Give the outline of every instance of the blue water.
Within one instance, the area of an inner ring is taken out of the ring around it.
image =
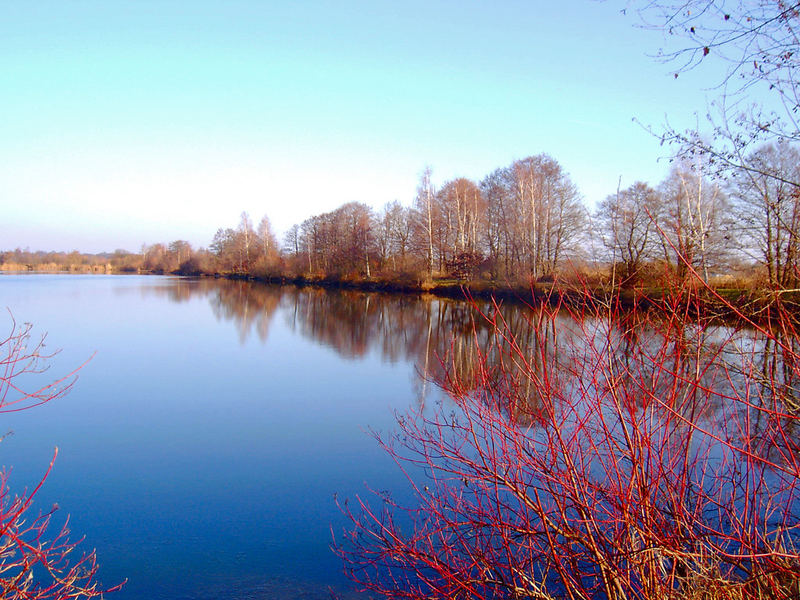
[[[33,487],[46,469],[55,445],[60,449],[56,465],[36,500],[43,510],[58,502],[57,518],[69,517],[74,537],[86,536],[81,547],[97,549],[101,581],[110,586],[128,578],[127,586],[112,597],[122,599],[235,598],[328,598],[328,588],[351,595],[338,558],[330,551],[331,535],[346,524],[333,498],[366,493],[365,482],[376,489],[404,490],[403,476],[367,431],[392,432],[395,411],[405,411],[434,393],[420,378],[430,344],[424,337],[430,304],[408,299],[371,299],[313,291],[283,290],[243,283],[181,280],[167,277],[44,275],[0,275],[0,307],[8,307],[19,322],[32,322],[38,334],[46,333],[48,349],[62,349],[43,378],[62,375],[91,357],[67,397],[20,414],[3,415],[1,429],[15,432],[2,443],[1,463],[12,468],[11,487]],[[0,326],[6,334],[11,319],[3,313]]]

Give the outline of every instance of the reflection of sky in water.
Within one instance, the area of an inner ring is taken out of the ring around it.
[[[45,468],[55,444],[61,449],[57,465],[38,499],[41,507],[57,501],[75,533],[87,535],[86,548],[97,547],[102,580],[113,583],[127,576],[131,580],[118,598],[308,597],[313,593],[326,598],[326,585],[346,586],[338,559],[329,551],[331,526],[344,523],[332,498],[363,493],[365,480],[373,487],[403,489],[396,470],[366,431],[370,428],[386,431],[393,427],[393,412],[415,404],[417,372],[409,361],[386,362],[376,348],[349,360],[329,345],[301,335],[291,324],[289,304],[269,301],[266,336],[263,321],[246,319],[265,312],[265,304],[256,296],[218,307],[221,294],[213,281],[194,283],[160,278],[86,276],[0,276],[0,302],[11,309],[18,321],[33,321],[37,332],[48,331],[49,346],[63,348],[50,371],[55,375],[98,353],[83,370],[75,389],[64,399],[40,409],[4,417],[4,427],[16,433],[3,443],[2,464],[13,465],[12,485],[32,485]]]
[[[503,351],[487,325],[463,302],[312,289],[278,288],[239,282],[129,276],[0,275],[0,303],[12,309],[18,321],[32,321],[61,352],[51,372],[58,375],[98,353],[84,369],[73,393],[48,407],[4,417],[4,428],[16,431],[3,445],[2,463],[15,465],[12,484],[32,486],[44,470],[56,443],[62,449],[56,467],[38,500],[43,508],[56,501],[71,515],[73,531],[87,536],[86,546],[97,547],[103,581],[131,580],[119,598],[324,598],[328,585],[347,590],[339,562],[329,550],[331,525],[339,530],[344,522],[332,499],[365,493],[364,481],[374,489],[407,490],[396,468],[367,432],[369,428],[384,432],[394,429],[394,412],[417,406],[434,407],[442,392],[428,380],[444,381],[442,359],[467,392],[476,373],[477,343],[491,362]],[[607,320],[588,321],[583,330],[564,313],[537,327],[527,311],[504,306],[503,317],[535,370],[570,361],[570,351],[601,350],[606,344]],[[650,323],[624,322],[608,336],[623,353],[613,359],[636,368],[635,353],[656,351],[662,339]],[[713,350],[735,332],[724,326],[712,327],[701,335],[690,325],[683,329],[682,367],[691,371],[698,341]],[[740,352],[760,365],[772,360],[764,343],[747,332],[737,336],[724,357],[733,365],[742,363]],[[515,408],[515,420],[530,423],[538,407],[537,391],[524,380],[526,404]],[[511,377],[522,374],[509,366]],[[705,406],[711,418],[716,408]]]

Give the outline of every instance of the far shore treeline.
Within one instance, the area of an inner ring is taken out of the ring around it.
[[[0,270],[166,273],[193,275],[218,274],[265,279],[340,282],[380,282],[414,287],[442,280],[485,282],[497,287],[579,279],[592,285],[655,286],[686,276],[693,270],[715,287],[785,289],[797,288],[800,259],[800,192],[794,182],[800,181],[800,153],[788,144],[768,144],[746,157],[749,169],[721,179],[701,165],[676,161],[666,179],[654,187],[642,181],[609,194],[591,213],[568,174],[554,158],[545,154],[528,157],[492,172],[478,182],[463,178],[451,179],[435,190],[430,169],[423,171],[411,206],[395,200],[376,211],[364,203],[352,202],[291,227],[279,244],[266,215],[257,223],[245,212],[236,227],[220,228],[206,248],[194,248],[184,240],[143,246],[139,253],[122,250],[98,254],[64,253],[16,249],[0,252]]]

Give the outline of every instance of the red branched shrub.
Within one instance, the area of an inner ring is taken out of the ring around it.
[[[620,302],[603,303],[588,296],[571,306],[537,307],[529,317],[537,334],[534,342],[519,343],[497,308],[481,316],[490,324],[491,344],[475,339],[481,350],[465,378],[452,369],[443,384],[449,398],[436,412],[402,416],[396,436],[381,442],[405,471],[415,493],[415,503],[401,506],[388,495],[343,506],[354,525],[336,545],[353,580],[387,598],[556,598],[587,599],[800,598],[800,438],[796,395],[800,390],[800,363],[792,316],[778,306],[770,324],[744,322],[733,328],[705,316],[702,297],[687,298],[685,288],[656,306],[620,309]]]
[[[57,453],[56,449],[51,462],[38,485],[29,493],[15,495],[8,486],[9,473],[5,471],[0,472],[0,598],[32,600],[86,598],[101,597],[104,592],[120,588],[102,589],[96,579],[98,568],[94,551],[81,553],[77,549],[78,543],[69,539],[68,521],[59,527],[51,524],[56,505],[47,513],[34,514],[32,507],[34,498],[52,469]],[[5,339],[0,340],[0,413],[20,411],[46,403],[65,394],[74,385],[76,370],[64,377],[40,387],[31,387],[31,376],[43,374],[52,355],[45,354],[43,340],[32,342],[30,324],[19,326],[12,320],[11,331]]]

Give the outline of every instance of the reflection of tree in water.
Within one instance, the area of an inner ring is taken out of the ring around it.
[[[432,382],[440,387],[448,388],[448,382],[458,381],[462,388],[475,389],[486,384],[480,378],[480,361],[499,364],[503,356],[511,356],[508,339],[500,334],[487,317],[494,309],[488,304],[473,304],[446,299],[367,294],[361,292],[293,289],[284,296],[288,322],[292,328],[350,358],[361,357],[376,351],[386,361],[408,360],[414,363],[419,376],[416,382],[421,401],[426,396],[428,383]],[[531,364],[541,370],[554,364],[547,356],[557,356],[556,332],[569,320],[564,316],[545,323],[535,317],[536,311],[520,306],[499,307],[498,314],[517,343],[525,347]],[[523,365],[519,364],[505,371],[502,383],[524,388],[524,396],[535,407],[537,392],[530,378],[525,378]],[[521,411],[531,411],[530,407],[517,407]]]
[[[241,343],[246,340],[250,332],[253,328],[262,342],[266,341],[271,320],[280,303],[282,295],[282,288],[274,286],[257,285],[242,281],[227,281],[219,286],[217,294],[212,296],[210,300],[212,308],[217,319],[231,320],[237,323]]]
[[[739,329],[708,319],[690,319],[676,310],[612,311],[598,303],[586,303],[566,314],[551,308],[487,311],[485,321],[494,326],[453,331],[452,351],[439,379],[453,400],[453,407],[404,417],[385,446],[400,462],[425,466],[425,485],[415,479],[416,505],[401,508],[415,520],[405,531],[395,527],[391,517],[397,506],[387,499],[380,512],[363,503],[355,514],[351,547],[343,546],[343,555],[360,583],[382,592],[383,576],[405,583],[421,596],[453,597],[455,589],[477,597],[558,596],[574,582],[579,596],[705,597],[705,588],[724,590],[713,597],[798,597],[797,549],[800,545],[800,498],[797,484],[800,444],[789,423],[796,381],[797,338],[752,328]],[[613,582],[604,590],[597,582]]]
[[[797,425],[797,416],[800,409],[800,367],[796,360],[800,347],[800,340],[791,327],[785,328],[775,326],[770,338],[746,332],[728,354],[727,360],[738,368],[731,367],[733,386],[738,398],[744,398],[746,390],[747,403],[740,402],[739,420],[748,422],[751,440],[758,454],[777,464],[795,464],[800,458],[800,429]]]
[[[794,459],[800,444],[800,435],[791,417],[798,410],[799,370],[792,360],[800,350],[798,336],[784,333],[769,339],[757,331],[716,322],[690,323],[682,315],[660,316],[646,312],[584,315],[555,311],[547,307],[528,309],[519,306],[481,307],[479,312],[462,303],[453,309],[441,306],[432,325],[434,356],[422,355],[417,364],[427,359],[433,367],[422,373],[450,393],[469,394],[495,405],[522,426],[536,423],[544,409],[559,409],[542,403],[558,400],[552,393],[553,388],[608,397],[623,405],[632,419],[666,418],[669,422],[659,443],[667,444],[683,440],[689,423],[701,423],[724,443],[739,443],[746,438],[760,441],[751,451],[775,463]],[[603,377],[586,368],[602,366]],[[727,415],[725,423],[718,422],[721,414]]]
[[[572,334],[568,317],[557,313],[544,320],[542,310],[516,306],[493,307],[485,305],[473,308],[464,327],[450,329],[446,318],[437,331],[441,357],[445,358],[429,373],[432,380],[450,392],[457,390],[459,394],[479,395],[488,401],[499,404],[498,408],[509,413],[516,421],[527,422],[534,418],[540,409],[542,379],[558,375],[564,371],[559,368],[559,348],[565,344],[564,337]]]
[[[271,286],[240,281],[183,279],[147,288],[182,303],[197,295],[208,297],[216,318],[234,322],[243,342],[254,328],[260,340],[266,341],[272,317],[280,305],[290,328],[348,358],[359,358],[375,351],[385,362],[410,361],[420,376],[414,381],[422,403],[430,385],[507,403],[501,408],[521,423],[534,423],[542,406],[542,393],[558,378],[562,385],[593,379],[593,374],[580,371],[586,364],[598,364],[597,360],[585,360],[588,352],[601,357],[609,376],[593,383],[595,394],[613,394],[633,409],[644,413],[655,398],[678,398],[680,405],[669,407],[689,419],[712,420],[727,397],[748,392],[764,409],[740,417],[750,431],[761,430],[768,437],[781,413],[798,409],[797,367],[788,360],[800,350],[800,341],[786,329],[773,339],[767,339],[752,330],[738,330],[722,324],[689,324],[679,315],[655,318],[646,312],[582,315],[517,305],[472,304],[448,299],[318,289]],[[680,397],[671,391],[678,385],[682,390]]]
[[[430,382],[453,394],[452,403],[426,407],[397,425],[412,440],[432,440],[412,461],[449,455],[465,446],[462,463],[445,463],[442,479],[428,480],[420,502],[443,497],[458,518],[442,529],[466,539],[480,530],[471,526],[475,518],[456,512],[480,485],[515,479],[489,502],[474,502],[484,511],[498,499],[498,513],[489,512],[488,523],[497,523],[510,514],[526,516],[534,498],[537,514],[567,514],[576,505],[583,513],[593,535],[599,531],[611,548],[638,558],[643,548],[667,549],[640,566],[644,574],[686,570],[701,578],[702,553],[721,557],[719,566],[734,580],[748,578],[752,570],[747,558],[800,545],[800,509],[796,481],[800,443],[788,417],[796,406],[797,366],[788,359],[798,354],[798,340],[788,329],[771,339],[752,329],[739,329],[712,321],[697,322],[669,311],[559,312],[550,307],[495,306],[429,298],[287,288],[283,290],[238,282],[214,282],[190,288],[207,294],[218,317],[235,321],[243,335],[263,320],[265,328],[279,303],[292,329],[351,358],[377,355],[388,361],[406,360],[416,365],[422,400]],[[528,539],[544,539],[539,520],[512,522],[507,531],[524,531]],[[446,494],[436,483],[451,480],[452,473],[464,473],[463,482]],[[521,551],[520,573],[534,572]],[[493,546],[482,539],[475,545],[481,552]],[[177,300],[187,297],[184,288],[171,292]],[[763,517],[763,524],[753,528],[748,520]],[[425,518],[435,515],[435,504]],[[475,465],[475,474],[463,465]]]
[[[730,460],[730,448],[747,446],[752,454],[773,464],[785,464],[796,460],[800,442],[800,432],[796,426],[798,367],[793,361],[800,347],[797,336],[773,331],[770,337],[752,328],[739,328],[713,321],[688,323],[680,314],[667,317],[640,312],[635,314],[618,314],[611,318],[598,318],[591,341],[594,360],[585,360],[585,351],[574,345],[570,351],[575,354],[574,364],[603,364],[603,379],[592,378],[596,393],[613,399],[624,406],[631,419],[658,419],[664,422],[663,437],[655,443],[666,445],[674,442],[686,445],[686,434],[694,446],[700,433],[687,434],[698,425],[707,439],[714,438],[720,460]],[[759,466],[766,478],[766,464]]]
[[[166,297],[170,302],[179,303],[189,301],[193,296],[197,295],[199,289],[208,285],[203,286],[204,283],[209,283],[201,280],[196,280],[177,278],[169,278],[167,283],[157,283],[153,285],[145,285],[138,289],[142,296],[150,294]],[[127,293],[127,287],[117,288],[117,293]]]
[[[154,293],[165,296],[172,302],[184,302],[194,297],[208,297],[213,313],[217,319],[234,322],[239,333],[240,342],[245,342],[253,328],[261,341],[265,342],[268,336],[270,323],[276,310],[280,304],[283,291],[282,287],[253,284],[244,281],[207,279],[175,279],[164,285],[150,286],[143,288],[143,293]]]
[[[340,292],[321,289],[292,289],[287,295],[289,310],[288,318],[290,326],[304,335],[334,349],[347,358],[356,358],[365,356],[386,327],[386,298],[346,291]],[[403,313],[399,308],[398,318]]]
[[[678,315],[668,319],[661,318],[655,319],[647,312],[620,313],[609,319],[596,319],[596,336],[593,340],[595,353],[608,356],[609,374],[599,392],[604,393],[614,392],[637,409],[646,409],[653,399],[673,397],[672,388],[682,387],[681,407],[671,405],[671,409],[687,411],[694,417],[698,412],[715,408],[707,405],[709,398],[702,397],[704,390],[717,390],[711,399],[717,401],[725,394],[730,383],[721,370],[715,369],[714,365],[726,366],[723,350],[735,332],[727,326],[706,324],[688,323]]]
[[[785,407],[788,412],[797,413],[800,408],[800,399],[797,394],[800,389],[800,378],[798,378],[798,366],[796,362],[796,358],[800,352],[800,341],[797,336],[787,334],[785,331],[778,331],[774,338],[760,340],[760,351],[755,354],[754,359],[760,391],[759,398],[764,405],[770,405],[773,401]]]

